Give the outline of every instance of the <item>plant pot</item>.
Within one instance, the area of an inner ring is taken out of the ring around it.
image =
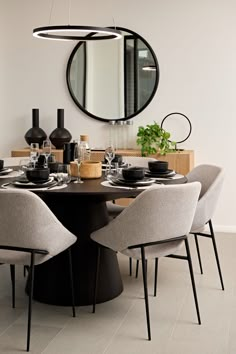
[[[46,140],[47,136],[43,129],[42,130],[39,126],[39,109],[35,108],[33,108],[32,111],[32,128],[29,129],[25,134],[25,136],[24,136],[27,143],[29,145],[32,143],[38,143],[41,148],[42,145],[44,140]]]
[[[69,131],[65,128],[64,127],[64,109],[58,109],[57,112],[57,128],[50,134],[49,138],[51,142],[56,148],[57,149],[63,149],[65,143],[71,142],[70,141],[72,137]]]

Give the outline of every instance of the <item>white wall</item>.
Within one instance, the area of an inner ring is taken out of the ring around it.
[[[235,19],[236,7],[236,0],[202,0],[198,1],[188,0],[130,0],[110,1],[106,0],[96,1],[72,1],[71,24],[88,24],[105,26],[113,25],[113,16],[117,25],[128,28],[141,34],[152,46],[159,61],[161,74],[159,88],[151,104],[135,119],[135,127],[156,121],[160,122],[165,115],[174,111],[185,113],[192,121],[193,133],[184,146],[194,150],[196,163],[214,163],[224,167],[226,176],[224,188],[214,220],[216,224],[227,230],[236,230],[236,216],[233,207],[236,203],[236,168],[234,152],[234,140],[236,128],[236,102],[235,97],[236,87],[236,47],[235,43],[236,23]],[[31,124],[31,109],[37,106],[40,110],[40,125],[49,135],[56,125],[56,108],[65,108],[65,124],[74,137],[88,133],[93,146],[102,146],[105,134],[105,124],[96,121],[82,113],[75,105],[69,95],[66,84],[65,75],[67,60],[75,43],[45,41],[32,38],[32,28],[48,24],[51,1],[45,0],[0,0],[0,134],[0,155],[9,155],[11,149],[25,146],[24,134]],[[52,18],[53,24],[67,22],[67,0],[56,0]]]

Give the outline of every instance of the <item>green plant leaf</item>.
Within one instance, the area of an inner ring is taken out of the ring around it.
[[[162,128],[154,120],[154,124],[149,124],[145,127],[141,126],[138,128],[137,137],[137,141],[136,139],[137,144],[141,146],[141,152],[142,156],[146,156],[154,154],[159,153],[162,155],[166,154],[168,152],[174,151],[174,150],[176,143],[174,142],[169,141],[170,137],[170,133],[166,131]]]

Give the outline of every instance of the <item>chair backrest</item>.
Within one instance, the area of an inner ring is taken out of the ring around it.
[[[14,166],[18,166],[19,165],[21,160],[26,160],[28,159],[29,161],[29,157],[5,157],[4,159],[3,157],[4,163],[4,167]]]
[[[105,227],[93,233],[91,237],[104,245],[117,251],[121,251],[133,245],[148,243],[183,236],[189,233],[192,223],[200,191],[201,186],[199,182],[179,185],[171,185],[155,186],[143,192],[119,215]]]
[[[141,167],[148,168],[148,162],[151,161],[156,161],[156,159],[155,158],[147,157],[128,156],[123,156],[123,159],[124,161],[132,166],[136,166]]]
[[[186,175],[189,182],[198,181],[201,183],[201,189],[200,196],[197,207],[191,230],[192,231],[196,230],[203,227],[212,217],[214,213],[217,203],[223,184],[224,176],[222,168],[214,165],[210,165],[204,164],[196,167]]]
[[[20,247],[45,250],[49,253],[45,260],[59,253],[63,250],[67,248],[76,241],[76,237],[65,228],[59,221],[47,206],[38,196],[31,192],[23,190],[0,190],[0,246],[7,246]]]

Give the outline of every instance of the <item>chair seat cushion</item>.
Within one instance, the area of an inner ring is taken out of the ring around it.
[[[190,231],[190,233],[194,234],[195,232],[196,234],[199,233],[206,231],[205,230],[205,225],[201,227],[193,227],[196,225],[192,225],[192,227]]]
[[[111,216],[113,218],[120,214],[126,207],[125,206],[121,206],[113,203],[112,202],[108,202],[106,203],[109,216]]]
[[[24,252],[4,250],[0,249],[0,258],[2,263],[10,264],[23,265],[30,265],[31,257],[30,253]],[[40,264],[53,257],[51,255],[47,255],[35,254],[35,264]]]
[[[184,243],[183,239],[180,241],[166,242],[166,243],[145,247],[145,255],[146,259],[153,259],[167,256],[168,255],[178,252]],[[129,257],[131,257],[135,259],[141,259],[141,250],[142,249],[139,248],[135,249],[126,249],[120,252],[121,253]]]

